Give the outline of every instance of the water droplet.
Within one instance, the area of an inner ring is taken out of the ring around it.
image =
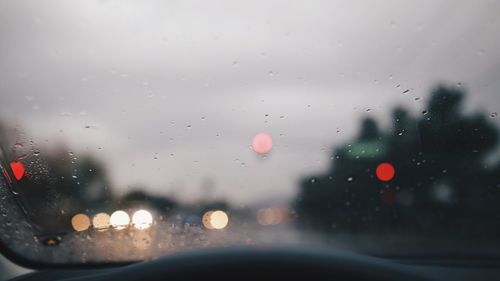
[[[490,115],[491,118],[494,118],[498,116],[498,113],[496,112],[492,112]]]
[[[462,88],[462,83],[460,82],[459,82],[455,85],[460,88],[461,86]]]
[[[189,129],[193,126],[190,125],[185,126]]]
[[[239,66],[239,62],[237,61],[233,61],[232,66],[234,67],[238,67]]]
[[[14,148],[19,149],[19,148],[23,148],[23,144],[21,143],[16,143],[14,146]]]
[[[424,115],[425,115],[429,112],[427,110],[423,110],[422,113]]]
[[[352,182],[353,181],[353,177],[348,177],[347,180],[348,182]]]
[[[410,89],[407,89],[405,90],[401,93],[406,94],[411,91],[410,90]]]
[[[269,71],[268,74],[268,75],[272,77],[273,75],[274,77],[274,72],[273,71]]]
[[[317,181],[315,180],[317,179],[313,178],[309,181],[313,184]]]

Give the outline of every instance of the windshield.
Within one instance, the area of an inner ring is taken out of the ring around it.
[[[65,264],[124,262],[148,259],[190,249],[236,245],[318,244],[382,256],[446,255],[450,253],[489,255],[498,254],[500,222],[500,155],[499,151],[500,73],[499,1],[387,1],[381,2],[327,1],[116,1],[1,1],[0,6],[0,213],[0,240],[5,247],[17,255],[40,263]]]

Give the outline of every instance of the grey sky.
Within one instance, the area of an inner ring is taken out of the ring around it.
[[[332,148],[353,136],[362,117],[370,114],[386,124],[393,105],[402,104],[416,113],[422,109],[429,91],[437,82],[461,83],[470,91],[468,108],[494,112],[500,112],[500,34],[499,1],[273,1],[138,1],[0,1],[0,117],[22,127],[39,141],[47,138],[49,145],[65,141],[71,151],[91,153],[106,162],[115,187],[123,189],[135,184],[149,187],[155,193],[174,194],[187,198],[213,196],[229,198],[237,202],[290,198],[296,190],[296,183],[301,176],[323,171],[327,166]],[[261,131],[272,134],[276,146],[267,159],[258,158],[248,147],[254,134]],[[203,183],[211,179],[217,187],[212,194],[204,194]],[[401,93],[406,89],[412,89],[407,95]]]

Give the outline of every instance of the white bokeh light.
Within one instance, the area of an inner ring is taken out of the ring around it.
[[[138,210],[133,214],[132,219],[132,223],[136,229],[143,230],[148,228],[152,226],[153,220],[152,214],[148,211],[144,210]]]
[[[124,229],[125,228],[129,225],[130,221],[130,217],[129,216],[125,211],[119,210],[113,213],[110,218],[110,223],[112,227],[118,230]]]
[[[213,229],[223,229],[228,225],[229,219],[227,214],[226,213],[226,212],[219,210],[212,212],[210,216],[210,224]]]

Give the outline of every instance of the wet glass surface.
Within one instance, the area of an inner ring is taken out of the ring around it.
[[[377,255],[498,255],[500,222],[499,83],[500,41],[497,37],[499,1],[472,3],[451,1],[360,3],[336,1],[279,1],[251,2],[226,1],[217,5],[203,1],[43,1],[18,1],[0,3],[0,187],[0,241],[18,255],[43,263],[92,263],[136,261],[197,248],[236,245],[319,244]]]

